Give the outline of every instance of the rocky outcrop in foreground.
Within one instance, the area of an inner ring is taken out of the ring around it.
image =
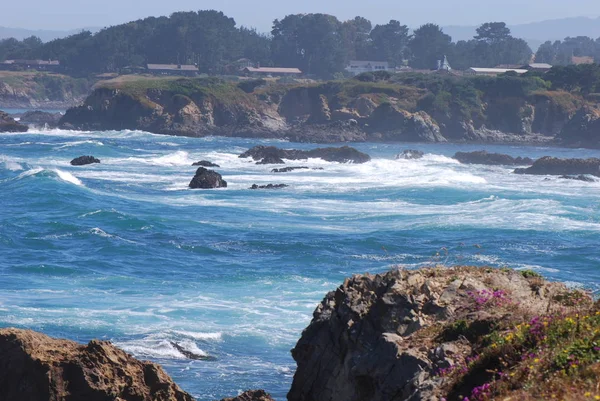
[[[85,156],[81,156],[71,160],[70,164],[74,166],[79,166],[97,163],[100,163],[101,161],[93,156],[89,155]]]
[[[6,113],[0,110],[0,132],[26,132],[28,129],[28,127],[16,121]]]
[[[43,400],[48,401],[105,400],[134,401],[193,401],[192,397],[177,386],[159,365],[148,362],[141,362],[107,342],[94,340],[86,345],[67,340],[54,339],[42,334],[26,330],[12,329],[1,329],[0,334],[0,398],[5,401]]]
[[[288,397],[288,401],[330,401],[334,400],[357,401],[415,401],[462,400],[479,391],[488,391],[498,376],[492,371],[497,367],[486,359],[509,353],[498,347],[516,336],[505,334],[521,322],[538,321],[539,317],[557,312],[565,314],[575,305],[582,308],[591,304],[591,298],[581,292],[570,290],[561,284],[547,282],[534,272],[503,269],[464,267],[449,268],[442,267],[410,271],[396,270],[380,275],[358,275],[348,279],[335,291],[329,293],[314,312],[313,319],[292,351],[292,355],[298,365]],[[481,344],[489,344],[489,337],[499,338],[485,355]],[[522,349],[515,345],[511,349]],[[523,362],[519,354],[518,363]]]
[[[270,395],[263,390],[250,390],[243,393],[236,397],[223,399],[220,401],[274,401],[270,396]]]
[[[530,165],[534,162],[531,158],[525,157],[526,158],[518,157],[515,158],[509,155],[496,153],[489,153],[484,150],[479,151],[467,152],[457,152],[453,158],[464,164],[500,165]]]
[[[545,156],[535,161],[531,167],[515,169],[514,173],[519,174],[548,175],[583,175],[588,174],[600,177],[600,159],[596,158],[580,159],[576,158],[570,159],[562,159],[549,156]]]
[[[258,145],[241,154],[239,158],[246,158],[250,157],[254,160],[267,160],[273,163],[278,160],[284,159],[293,160],[304,160],[310,158],[320,158],[326,161],[332,162],[349,163],[354,163],[358,164],[365,163],[371,160],[370,156],[351,147],[346,146],[340,147],[318,148],[310,150],[282,149],[272,146],[268,146]]]
[[[203,167],[199,167],[189,185],[190,188],[195,189],[209,189],[216,188],[227,187],[227,182],[223,180],[221,175],[213,170],[209,170]]]

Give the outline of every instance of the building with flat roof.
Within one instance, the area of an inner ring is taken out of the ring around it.
[[[198,67],[194,65],[168,64],[147,64],[148,72],[153,74],[160,75],[172,75],[193,76],[197,75],[199,71]]]
[[[297,76],[302,74],[301,70],[297,68],[271,67],[253,67],[247,66],[241,70],[245,75],[252,76]]]
[[[35,69],[41,71],[59,71],[61,67],[59,60],[34,60],[16,59],[14,60],[6,60],[0,63],[0,69],[5,70],[24,70]]]
[[[368,72],[385,71],[389,71],[394,70],[389,67],[389,63],[386,61],[364,61],[354,60],[349,62],[349,65],[344,69],[354,76],[363,73]]]
[[[529,63],[531,64],[527,64],[520,67],[521,69],[525,69],[531,71],[538,71],[545,72],[549,71],[552,67],[553,66],[547,63]]]
[[[505,73],[510,72],[514,72],[520,75],[528,72],[528,70],[524,69],[499,68],[484,68],[472,67],[465,71],[465,74],[472,75],[477,75],[494,76]]]

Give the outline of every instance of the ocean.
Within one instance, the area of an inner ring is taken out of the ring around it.
[[[237,155],[258,144],[307,149],[318,145],[232,138],[193,138],[162,136],[136,131],[87,132],[54,130],[0,135],[0,326],[26,328],[84,343],[94,338],[108,340],[139,358],[159,362],[182,388],[203,401],[235,395],[242,390],[264,388],[278,400],[284,400],[296,366],[289,353],[322,298],[352,274],[435,264],[465,264],[532,269],[549,278],[596,292],[600,289],[600,184],[540,176],[514,175],[510,166],[462,165],[450,157],[456,152],[482,149],[518,156],[600,157],[598,150],[486,145],[361,143],[351,145],[371,155],[372,161],[361,165],[332,163],[316,159],[290,162],[286,165],[311,167],[287,173],[270,173],[276,165],[258,165]],[[186,188],[196,169],[191,163],[201,160],[213,161],[229,185],[226,189],[192,190]],[[103,163],[77,167],[68,164],[75,156],[94,155]],[[408,148],[426,152],[420,160],[395,160],[395,155]],[[289,184],[287,188],[276,190],[248,190],[252,184]],[[185,350],[211,360],[188,360],[173,343]]]

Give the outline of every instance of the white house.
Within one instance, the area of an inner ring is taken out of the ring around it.
[[[367,72],[383,71],[387,71],[391,70],[388,62],[378,61],[360,61],[354,60],[349,62],[349,65],[344,69],[353,75],[356,75]]]
[[[482,68],[472,67],[465,71],[466,74],[477,75],[495,76],[501,74],[509,72],[514,72],[520,75],[528,72],[528,70],[524,69],[500,68]]]

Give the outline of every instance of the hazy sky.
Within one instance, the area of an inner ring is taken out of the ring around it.
[[[0,26],[36,29],[69,30],[84,27],[104,27],[149,16],[168,15],[175,11],[187,11],[205,9],[217,9],[234,18],[239,25],[252,26],[263,32],[270,31],[272,20],[293,13],[319,12],[332,14],[343,20],[360,14],[376,24],[396,19],[412,28],[428,21],[444,25],[475,25],[488,21],[504,21],[510,24],[515,24],[568,17],[583,16],[600,17],[600,0],[507,0],[497,1],[475,0],[418,0],[414,1],[398,0],[236,0],[116,0],[91,1],[87,0],[3,0],[0,9]]]

